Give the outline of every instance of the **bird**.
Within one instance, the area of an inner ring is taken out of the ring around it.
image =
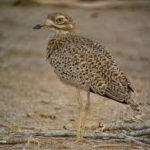
[[[77,92],[77,97],[79,116],[78,126],[77,133],[77,140],[82,142],[84,134],[86,122],[90,112],[90,104],[91,106],[90,97],[90,93],[94,93],[107,98],[121,103],[130,105],[134,111],[139,111],[139,106],[136,100],[133,98],[134,90],[129,80],[125,74],[120,70],[115,61],[110,51],[105,48],[102,43],[95,41],[83,36],[76,34],[76,25],[73,19],[68,15],[64,13],[57,12],[55,13],[48,14],[45,22],[35,25],[32,29],[39,29],[44,28],[54,32],[53,37],[49,40],[46,52],[46,57],[51,66],[53,67],[54,71],[60,80],[65,83],[75,87]],[[81,96],[81,90],[85,90],[87,94],[86,103],[83,107],[83,99]]]

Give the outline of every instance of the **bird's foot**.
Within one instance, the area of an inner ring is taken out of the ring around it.
[[[81,127],[80,127],[77,132],[77,141],[75,142],[83,142],[84,140],[83,136],[84,132],[84,129]]]
[[[78,138],[80,137],[77,137],[76,142],[77,143],[83,143],[84,142],[84,138],[82,137]]]

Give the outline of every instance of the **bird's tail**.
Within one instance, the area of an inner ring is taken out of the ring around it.
[[[131,95],[131,97],[129,101],[128,102],[128,103],[134,111],[138,113],[142,113],[142,109],[138,102],[137,101],[137,94],[132,92]]]
[[[134,111],[139,112],[141,111],[141,109],[138,103],[135,102],[135,100],[131,100],[129,103],[131,107]]]

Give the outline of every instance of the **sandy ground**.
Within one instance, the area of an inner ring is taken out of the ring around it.
[[[44,7],[1,7],[0,8],[0,125],[18,128],[32,128],[45,130],[48,129],[63,129],[65,128],[72,129],[76,128],[77,110],[76,94],[74,88],[60,82],[55,75],[52,68],[45,59],[45,51],[48,39],[52,36],[50,32],[45,30],[37,31],[32,30],[32,27],[36,24],[44,21],[48,13],[55,12],[65,12],[71,15],[76,20],[77,28],[77,33],[102,42],[111,52],[114,56],[120,67],[128,76],[138,94],[137,102],[140,102],[145,112],[143,119],[150,119],[150,65],[150,10],[146,9],[102,10],[97,11],[76,9],[60,9]],[[116,120],[129,118],[134,114],[130,107],[102,97],[92,94],[91,95],[92,102],[91,115],[87,128],[90,130],[95,130],[101,125]],[[80,149],[92,150],[100,149],[98,141],[87,140],[84,144],[75,144],[75,138],[61,138],[57,139],[53,138],[51,139],[47,139],[45,144],[40,148],[44,150]],[[0,146],[0,149],[23,149],[24,145],[9,146]],[[37,149],[36,144],[29,148],[32,149]],[[112,148],[110,149],[126,149],[122,147]],[[128,149],[135,149],[131,148],[129,144]],[[83,91],[83,97],[85,97],[85,93]]]

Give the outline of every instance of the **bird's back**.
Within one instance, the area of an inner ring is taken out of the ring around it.
[[[113,58],[109,52],[100,44],[96,42],[86,38],[80,36],[68,34],[61,36],[57,36],[50,40],[48,45],[47,52],[47,58],[50,62],[59,78],[66,83],[73,85],[86,90],[90,90],[92,92],[109,98],[115,100],[119,102],[130,104],[134,106],[136,104],[131,97],[133,90],[130,83],[124,73],[119,70]]]

